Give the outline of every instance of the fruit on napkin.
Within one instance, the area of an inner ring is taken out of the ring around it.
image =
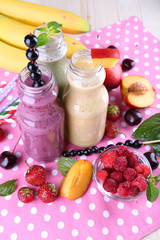
[[[121,94],[123,98],[125,103],[130,107],[135,108],[144,108],[149,106],[153,104],[155,100],[156,94],[154,89],[149,81],[149,80],[144,77],[136,75],[131,75],[124,78],[123,79],[121,83]]]
[[[28,187],[21,187],[18,192],[18,199],[24,203],[29,203],[33,201],[35,196],[34,194],[34,190]]]
[[[111,121],[116,121],[120,118],[121,114],[121,112],[119,106],[114,104],[109,104],[108,106],[107,115],[107,119]]]
[[[4,139],[5,133],[3,129],[1,127],[0,129],[0,142]]]
[[[83,33],[89,31],[89,24],[86,20],[79,16],[70,12],[62,10],[55,8],[45,6],[33,3],[26,2],[17,0],[0,0],[0,12],[4,15],[8,16],[12,18],[20,21],[37,27],[38,26],[44,23],[46,23],[54,20],[62,24],[63,24],[62,31],[66,33],[77,34]]]
[[[45,184],[46,176],[46,172],[44,167],[37,165],[35,165],[29,166],[27,162],[25,161],[28,167],[29,167],[25,174],[25,178],[26,182],[32,185],[37,186],[41,186],[44,182]]]
[[[101,61],[104,68],[110,68],[114,66],[119,60],[120,58],[120,54],[118,50],[119,49],[110,49],[112,48],[101,49],[95,48],[97,49],[91,49],[91,55],[94,66],[97,67],[100,63]]]
[[[79,160],[74,163],[67,173],[67,174],[62,183],[60,190],[60,194],[61,196],[71,200],[73,200],[77,199],[83,195],[87,190],[91,181],[92,175],[92,165],[90,161],[86,160]]]
[[[119,130],[115,124],[116,123],[108,123],[106,126],[105,133],[108,138],[114,138],[119,134]]]
[[[121,66],[119,62],[117,62],[113,67],[109,68],[105,68],[106,75],[105,79],[104,84],[106,87],[108,91],[109,91],[118,87],[120,84],[122,80],[122,70]]]
[[[57,195],[57,191],[53,184],[47,182],[45,183],[41,186],[40,187],[38,191],[38,196],[44,203],[48,203],[52,202],[56,199]]]

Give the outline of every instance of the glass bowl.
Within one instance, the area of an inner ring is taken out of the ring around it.
[[[100,170],[104,168],[103,164],[101,163],[101,159],[103,155],[104,155],[112,150],[116,150],[120,147],[118,145],[116,146],[108,147],[106,150],[101,153],[95,161],[94,163],[93,170],[93,175],[97,186],[101,193],[115,200],[120,200],[125,201],[125,200],[127,201],[136,199],[141,196],[141,195],[145,193],[145,191],[141,192],[137,195],[134,197],[130,196],[124,197],[119,196],[116,192],[116,194],[110,193],[112,192],[107,192],[103,187],[103,182],[98,180],[96,176],[98,170]],[[150,164],[146,157],[139,151],[137,149],[127,146],[127,149],[131,152],[135,153],[139,157],[139,161],[140,163],[144,163],[146,165],[150,168],[151,172],[150,174],[152,173],[152,169]]]

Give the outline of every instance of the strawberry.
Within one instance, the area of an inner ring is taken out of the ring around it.
[[[23,202],[24,203],[29,203],[33,201],[34,199],[34,193],[33,189],[32,189],[28,187],[21,187],[18,192],[18,196],[19,200]]]
[[[28,183],[35,186],[40,186],[45,182],[46,178],[46,174],[45,169],[41,166],[37,165],[29,166],[27,162],[25,161],[27,165],[29,168],[26,173],[25,176],[25,178],[27,182]]]
[[[106,127],[106,136],[109,138],[114,138],[119,134],[119,130],[115,124],[116,123],[109,123]]]
[[[56,199],[57,195],[57,192],[55,187],[50,183],[47,182],[45,183],[41,186],[40,187],[38,191],[38,196],[44,203],[48,203],[52,202]]]
[[[107,115],[107,119],[111,121],[116,121],[120,118],[121,114],[121,112],[119,106],[114,104],[109,104],[108,106]]]

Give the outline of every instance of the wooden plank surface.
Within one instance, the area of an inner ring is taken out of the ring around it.
[[[86,19],[90,23],[91,31],[104,27],[111,24],[125,19],[131,16],[137,16],[152,33],[160,40],[160,0],[24,0],[26,1],[57,8],[69,11],[74,13]],[[160,229],[143,238],[143,240],[160,240]],[[138,240],[140,239],[135,239]]]

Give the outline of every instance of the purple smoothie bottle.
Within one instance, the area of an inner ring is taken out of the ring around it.
[[[64,146],[64,113],[62,105],[58,102],[57,98],[58,92],[58,87],[53,75],[51,71],[47,66],[43,65],[38,65],[36,61],[39,56],[39,53],[36,47],[38,40],[36,36],[30,33],[31,34],[26,35],[24,39],[25,44],[29,47],[26,52],[26,56],[28,60],[30,60],[26,68],[24,68],[20,74],[20,79],[18,88],[18,92],[20,100],[21,100],[17,111],[17,118],[21,132],[21,134],[24,144],[25,149],[28,155],[37,161],[44,162],[49,162],[53,161],[60,156],[63,150]]]

